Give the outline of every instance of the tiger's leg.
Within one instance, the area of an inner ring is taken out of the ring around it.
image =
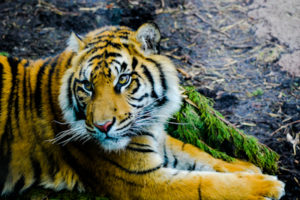
[[[284,192],[284,184],[276,179],[276,177],[255,173],[248,173],[244,172],[234,173],[226,173],[184,170],[164,167],[164,158],[156,148],[155,142],[143,137],[132,139],[132,141],[125,150],[117,152],[110,152],[99,154],[93,165],[102,157],[98,170],[94,174],[99,177],[100,182],[92,185],[97,187],[95,191],[105,190],[112,199],[125,200],[184,200],[195,200],[199,199],[206,200],[252,200],[272,198],[279,199]],[[89,159],[84,156],[83,159]]]
[[[227,162],[220,159],[216,159],[209,154],[190,144],[187,144],[170,136],[167,136],[164,151],[165,162],[165,166],[174,168],[192,170],[208,171],[229,172],[242,172],[240,171],[248,172],[261,173],[260,169],[251,163],[243,161],[237,159],[232,162]]]
[[[105,173],[102,179],[107,179],[105,188],[111,199],[120,200],[191,200],[266,200],[270,198],[279,199],[284,193],[284,184],[274,177],[261,174],[247,173],[230,173],[208,172],[180,170],[162,167],[155,167],[141,170],[129,170],[122,167],[121,163],[110,166],[110,172]]]

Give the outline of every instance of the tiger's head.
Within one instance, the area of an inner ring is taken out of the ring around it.
[[[157,49],[160,39],[160,33],[156,25],[150,23],[146,23],[140,27],[137,31],[133,31],[129,28],[116,26],[106,27],[93,31],[82,37],[73,33],[69,40],[69,45],[67,50],[75,52],[71,62],[71,68],[67,70],[63,78],[59,98],[60,105],[63,112],[64,118],[71,128],[56,137],[62,138],[68,135],[68,141],[75,140],[83,140],[96,139],[105,150],[116,150],[125,148],[132,138],[141,135],[154,127],[163,127],[163,125],[172,114],[179,109],[181,100],[177,75],[175,67],[169,59],[165,56],[159,55]]]

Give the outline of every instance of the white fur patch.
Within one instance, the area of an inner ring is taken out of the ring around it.
[[[68,40],[68,47],[67,49],[72,51],[78,53],[78,52],[80,48],[80,42],[79,44],[80,39],[73,31],[72,33]]]

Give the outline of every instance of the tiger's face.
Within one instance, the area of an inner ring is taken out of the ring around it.
[[[69,50],[73,51],[75,55],[72,60],[72,66],[64,76],[59,98],[60,103],[65,119],[70,125],[71,129],[57,136],[63,138],[68,135],[66,142],[73,140],[84,140],[95,139],[105,150],[114,150],[123,149],[130,141],[132,137],[147,134],[147,131],[156,126],[162,126],[170,116],[174,112],[179,108],[180,100],[178,81],[175,68],[171,62],[167,57],[157,54],[157,46],[160,39],[160,33],[156,26],[152,24],[144,24],[135,32],[125,27],[107,27],[88,33],[85,37],[81,38],[73,34],[70,39],[69,44]]]

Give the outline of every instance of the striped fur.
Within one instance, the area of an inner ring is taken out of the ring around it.
[[[180,107],[180,92],[175,68],[167,57],[157,54],[160,37],[158,28],[152,24],[144,24],[136,32],[124,27],[106,27],[93,31],[82,37],[75,34],[71,35],[68,46],[64,52],[55,57],[42,60],[32,61],[0,56],[0,113],[0,191],[2,195],[8,195],[14,192],[22,192],[34,184],[57,190],[65,189],[82,191],[88,189],[100,194],[107,194],[112,199],[160,199],[164,200],[195,199],[265,199],[270,198],[279,199],[283,194],[283,184],[274,177],[261,174],[259,169],[249,163],[239,160],[229,163],[214,158],[193,146],[177,140],[166,135],[164,128],[165,121]]]

